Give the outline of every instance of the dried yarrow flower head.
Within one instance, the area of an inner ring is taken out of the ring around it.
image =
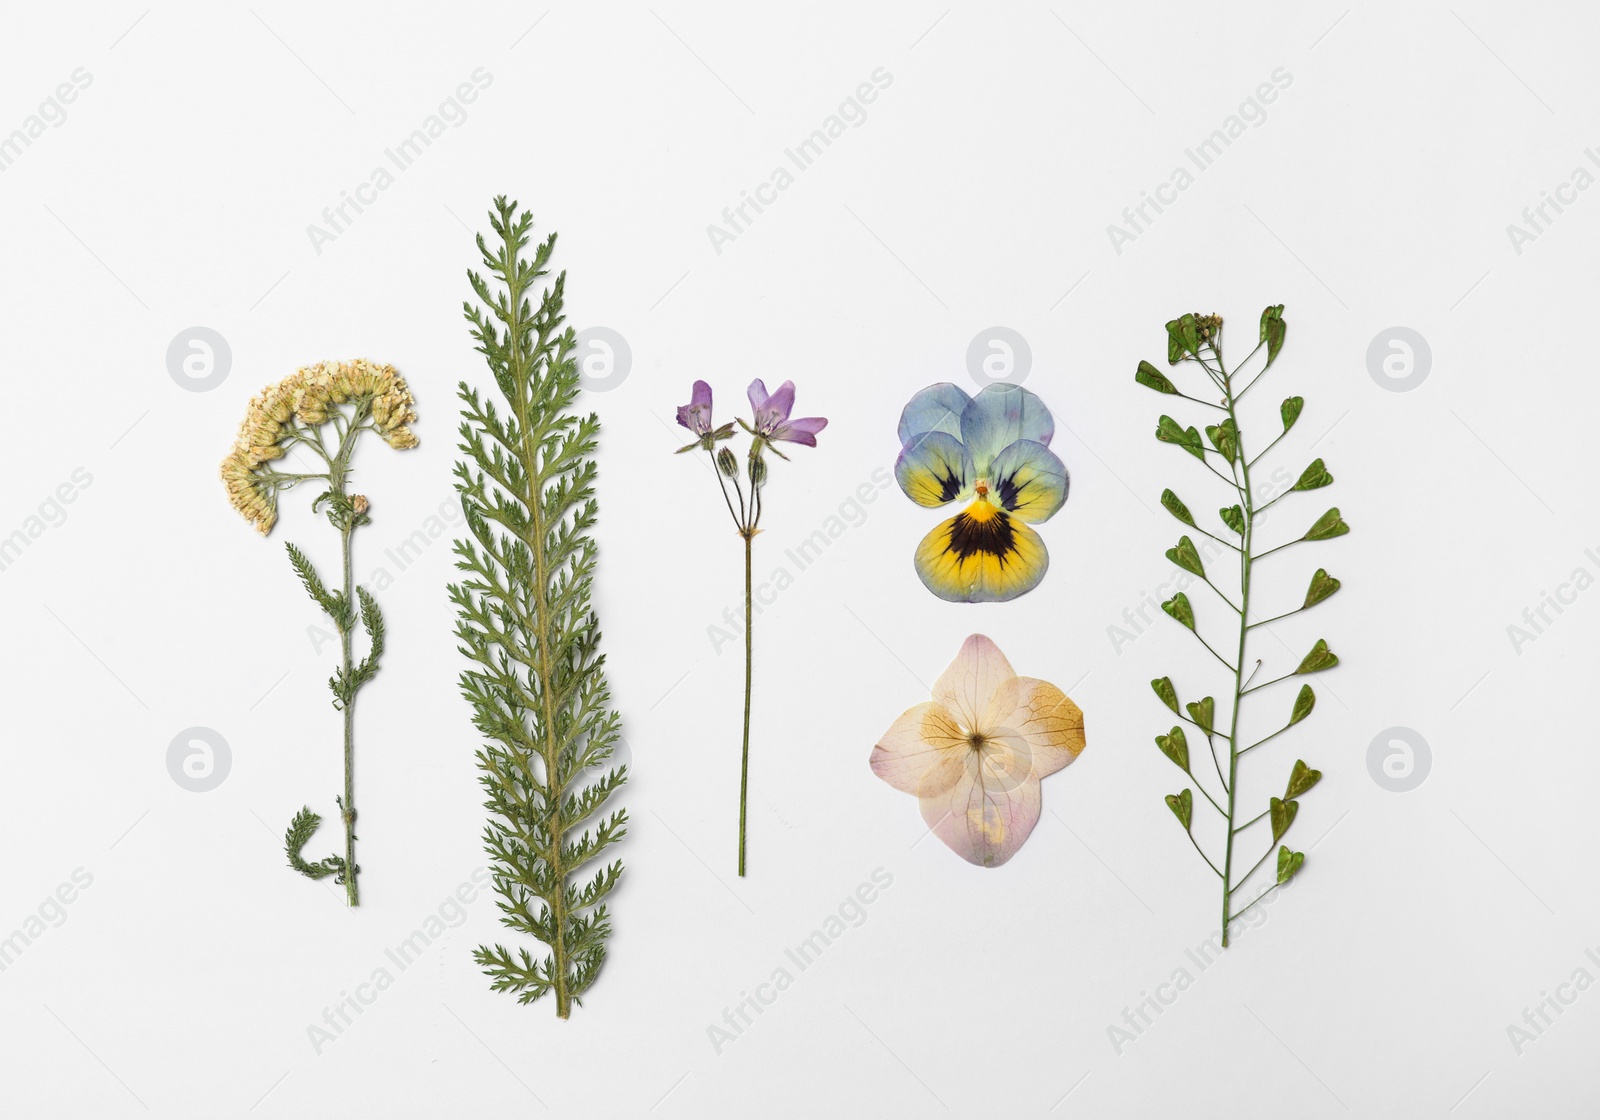
[[[345,854],[307,863],[300,854],[322,819],[306,806],[294,818],[285,836],[290,867],[316,880],[333,874],[346,888],[349,905],[357,905],[353,792],[353,708],[356,692],[376,675],[384,643],[384,622],[375,601],[365,588],[353,586],[350,543],[354,528],[370,523],[370,501],[365,495],[348,493],[351,459],[360,434],[371,430],[396,450],[416,447],[418,440],[408,426],[417,419],[411,392],[393,367],[360,360],[308,365],[252,398],[235,443],[220,469],[232,506],[265,536],[276,523],[278,493],[306,480],[321,480],[327,488],[313,502],[313,509],[323,509],[341,537],[343,588],[330,591],[300,548],[287,544],[291,564],[311,597],[332,620],[340,636],[342,665],[329,681],[335,709],[342,712],[344,724],[344,791],[338,802],[346,832]],[[302,450],[320,460],[321,469],[299,472],[279,469],[288,454]],[[369,637],[369,653],[359,664],[353,660],[352,641],[358,616]]]
[[[347,404],[364,413],[364,422],[393,448],[406,449],[417,446],[417,438],[408,425],[416,420],[414,401],[405,382],[392,367],[360,359],[348,362],[326,362],[300,369],[252,399],[232,450],[222,464],[221,473],[233,506],[265,536],[277,521],[277,492],[311,476],[281,472],[266,465],[280,459],[299,441],[321,448],[320,440],[313,445],[307,434],[326,423]]]

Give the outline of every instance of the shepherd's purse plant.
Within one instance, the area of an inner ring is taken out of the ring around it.
[[[593,538],[598,417],[572,411],[580,387],[574,331],[562,328],[565,273],[543,284],[556,239],[553,233],[526,258],[533,216],[501,196],[489,214],[494,241],[476,240],[489,280],[469,270],[468,279],[482,306],[464,305],[467,321],[493,376],[501,405],[462,381],[463,422],[456,478],[469,536],[455,541],[456,566],[466,575],[448,590],[457,612],[456,634],[469,665],[459,680],[484,743],[476,754],[490,818],[484,836],[503,924],[548,948],[538,959],[525,948],[479,947],[473,955],[498,991],[515,992],[524,1005],[553,992],[557,1016],[565,1020],[601,970],[611,929],[605,900],[624,870],[620,859],[591,870],[592,862],[626,834],[626,812],[602,810],[627,777],[626,767],[604,768],[620,736],[598,645],[601,635],[591,599],[597,555]]]
[[[1278,358],[1287,333],[1280,304],[1262,311],[1257,346],[1234,369],[1227,368],[1222,351],[1222,318],[1214,315],[1185,314],[1167,324],[1169,364],[1198,366],[1216,401],[1185,392],[1150,363],[1141,361],[1134,379],[1148,388],[1219,412],[1202,434],[1167,415],[1160,416],[1155,438],[1188,452],[1233,492],[1218,512],[1218,533],[1203,528],[1172,488],[1162,491],[1161,504],[1176,519],[1233,554],[1237,562],[1236,598],[1217,585],[1190,536],[1184,534],[1165,557],[1205,584],[1235,621],[1224,627],[1226,639],[1212,638],[1232,653],[1226,656],[1202,634],[1193,605],[1183,590],[1161,604],[1163,611],[1190,633],[1227,670],[1232,694],[1227,709],[1220,712],[1212,695],[1183,705],[1169,676],[1151,681],[1160,702],[1205,737],[1219,791],[1213,796],[1195,768],[1185,730],[1180,724],[1156,738],[1156,745],[1194,784],[1164,798],[1192,845],[1221,882],[1222,946],[1228,947],[1236,920],[1300,872],[1306,856],[1281,842],[1296,818],[1300,797],[1317,785],[1322,773],[1298,759],[1287,769],[1282,796],[1271,796],[1264,807],[1243,805],[1238,795],[1242,759],[1307,719],[1316,703],[1311,685],[1302,683],[1280,726],[1255,741],[1245,743],[1241,715],[1246,698],[1278,684],[1334,668],[1339,660],[1320,637],[1292,670],[1253,684],[1263,661],[1249,662],[1249,642],[1252,630],[1316,607],[1340,590],[1340,582],[1321,567],[1313,573],[1300,606],[1258,618],[1252,591],[1256,566],[1268,557],[1299,543],[1325,541],[1350,531],[1336,506],[1325,511],[1299,536],[1262,549],[1255,534],[1264,512],[1284,499],[1334,482],[1321,457],[1312,461],[1289,488],[1261,504],[1251,482],[1251,470],[1291,431],[1305,406],[1302,396],[1285,398],[1278,409],[1282,429],[1252,457],[1247,453],[1240,403]],[[1213,859],[1195,835],[1195,789],[1225,827],[1221,852]],[[1244,890],[1262,865],[1269,865],[1275,881],[1247,896]],[[1264,351],[1261,368],[1246,379],[1242,369]],[[1271,836],[1259,858],[1251,858],[1262,845],[1250,838],[1266,830]],[[1218,753],[1218,740],[1226,747],[1226,768]]]
[[[232,449],[220,471],[233,507],[266,536],[277,521],[278,493],[305,481],[318,480],[326,487],[313,503],[313,510],[323,509],[341,541],[341,586],[330,590],[305,554],[291,542],[286,545],[290,562],[310,597],[331,619],[340,637],[341,666],[329,680],[334,708],[343,714],[344,793],[336,798],[345,832],[344,854],[307,862],[302,851],[322,821],[307,805],[294,817],[284,837],[289,866],[313,880],[332,876],[345,887],[348,905],[359,906],[355,853],[354,752],[354,713],[356,693],[376,675],[384,648],[384,621],[375,600],[365,588],[353,585],[351,541],[355,529],[370,523],[368,497],[348,491],[353,452],[362,432],[375,432],[395,450],[416,447],[418,440],[408,425],[417,419],[409,388],[392,367],[360,360],[305,367],[253,398]],[[282,469],[284,457],[299,449],[320,460],[321,468],[302,473]],[[358,617],[370,640],[367,656],[356,662],[352,645]]]

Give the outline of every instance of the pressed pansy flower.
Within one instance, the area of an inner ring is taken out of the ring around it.
[[[918,392],[904,410],[898,427],[902,448],[896,464],[896,477],[904,493],[920,506],[937,507],[957,501],[966,507],[926,535],[916,551],[915,568],[926,587],[942,599],[959,602],[993,602],[1010,600],[1036,587],[1049,567],[1044,541],[1029,525],[1050,519],[1066,501],[1069,483],[1067,469],[1048,446],[1054,432],[1051,413],[1033,392],[1009,384],[991,384],[971,398],[954,384],[940,383]]]
[[[995,868],[1010,859],[1029,836],[1041,813],[1041,779],[1069,765],[1086,747],[1083,714],[1076,704],[1051,683],[1016,675],[1000,650],[986,635],[971,635],[933,688],[933,701],[916,705],[898,718],[871,752],[870,766],[889,785],[918,797],[923,819],[947,846],[971,863]]]

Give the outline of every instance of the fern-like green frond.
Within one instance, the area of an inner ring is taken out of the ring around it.
[[[563,326],[564,273],[547,282],[553,234],[527,255],[533,218],[501,196],[489,215],[494,239],[477,241],[487,275],[467,274],[480,305],[465,304],[465,315],[501,398],[494,401],[462,383],[461,461],[454,468],[467,534],[453,546],[461,579],[448,590],[457,612],[456,637],[468,665],[459,680],[483,743],[476,755],[490,818],[484,836],[504,925],[543,944],[549,952],[536,957],[525,948],[480,947],[474,955],[498,991],[514,992],[524,1004],[553,991],[561,1018],[593,982],[604,961],[610,926],[604,900],[622,875],[620,860],[593,870],[593,862],[626,834],[626,811],[601,812],[627,778],[626,767],[603,769],[618,738],[618,717],[611,708],[598,622],[591,603],[597,549],[590,533],[599,515],[595,495],[598,417],[572,413],[579,388],[574,332]]]

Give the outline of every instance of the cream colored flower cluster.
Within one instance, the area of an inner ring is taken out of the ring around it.
[[[326,362],[303,368],[252,398],[234,446],[220,468],[232,505],[265,536],[276,522],[278,484],[262,466],[285,455],[283,442],[296,420],[309,427],[328,422],[339,404],[368,401],[373,427],[391,447],[402,450],[417,446],[418,439],[408,426],[417,419],[414,400],[405,382],[392,367],[359,359],[348,362]]]

